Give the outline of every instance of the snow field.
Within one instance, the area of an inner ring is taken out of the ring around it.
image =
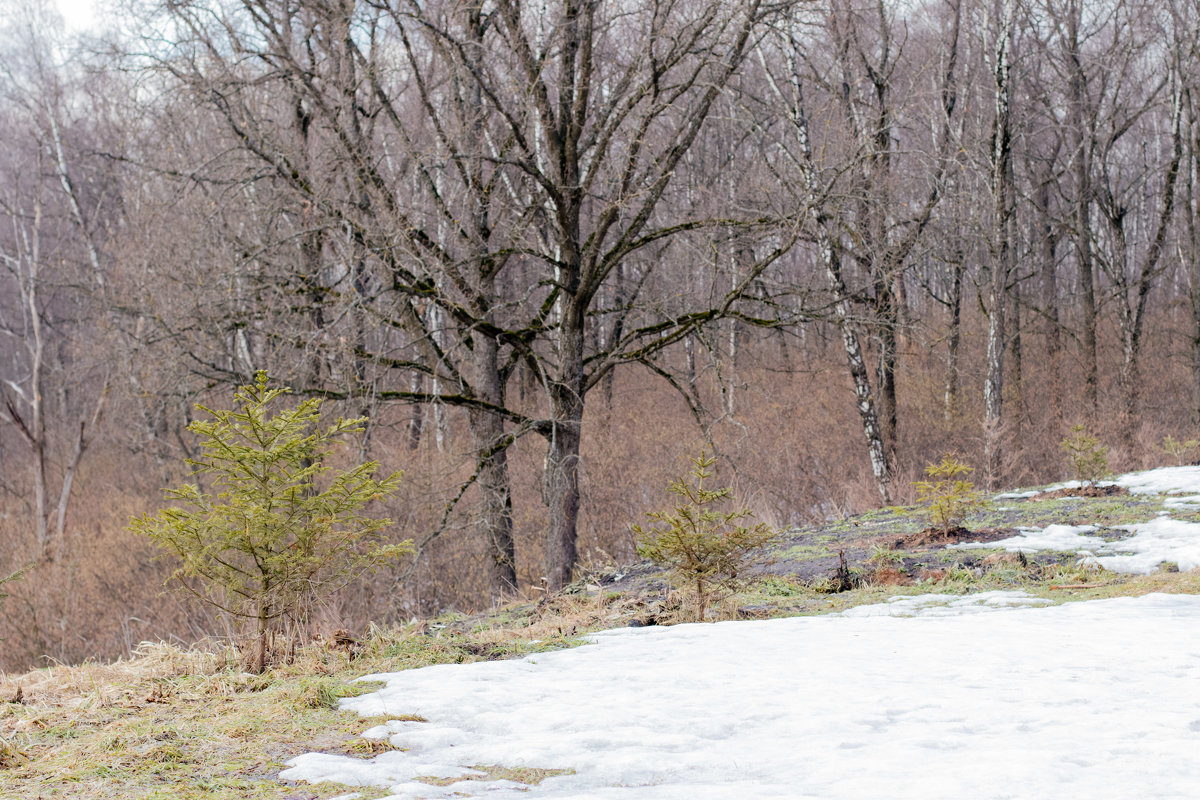
[[[390,721],[363,734],[400,748],[368,760],[322,754],[300,755],[280,776],[289,780],[389,787],[391,800],[458,797],[647,800],[726,800],[737,798],[940,800],[1037,800],[1048,797],[1085,797],[1103,800],[1195,800],[1200,790],[1200,596],[1154,595],[1037,608],[1049,602],[1020,592],[986,592],[970,595],[920,595],[822,617],[606,631],[581,648],[508,661],[442,666],[375,676],[386,688],[342,703],[366,717],[421,714],[429,723]],[[1163,493],[1168,511],[1148,522],[1126,527],[1134,536],[1112,544],[1093,534],[1094,526],[1052,525],[1001,541],[963,547],[1073,551],[1110,570],[1148,574],[1170,560],[1185,570],[1200,566],[1200,525],[1169,518],[1170,509],[1191,510],[1200,504],[1200,467],[1179,467],[1120,476],[1113,482],[1135,493]],[[414,778],[478,775],[472,764],[576,770],[532,787],[508,781],[464,781],[437,787]]]
[[[641,800],[693,800],[699,798],[891,798],[1033,798],[1056,797],[1194,799],[1200,790],[1200,597],[1155,595],[1040,608],[1005,607],[1032,601],[1015,593],[990,592],[963,598],[911,598],[835,616],[609,631],[585,647],[509,661],[440,666],[380,676],[387,688],[342,703],[365,716],[422,714],[430,723],[390,723],[367,732],[403,748],[366,760],[310,753],[293,760],[283,779],[390,786],[391,798],[466,796],[496,798],[637,798]],[[418,776],[463,774],[474,764],[574,769],[577,774],[550,778],[537,786],[471,781],[439,787],[411,780]]]

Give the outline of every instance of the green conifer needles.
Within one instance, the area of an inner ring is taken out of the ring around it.
[[[660,523],[650,528],[632,525],[640,555],[668,568],[675,581],[695,588],[698,620],[702,621],[714,588],[732,588],[744,566],[760,550],[778,536],[778,532],[765,523],[758,523],[749,527],[735,524],[753,516],[747,509],[731,512],[716,510],[716,506],[733,494],[730,488],[714,490],[704,488],[704,482],[714,474],[709,470],[716,460],[703,451],[694,459],[690,483],[684,477],[670,483],[669,491],[686,501],[671,511],[650,512],[646,516]]]
[[[0,578],[0,602],[6,599],[9,595],[1,588],[6,584],[13,582],[19,579],[28,571],[30,567],[26,566],[5,577]]]
[[[965,480],[963,476],[975,470],[950,455],[945,455],[939,464],[930,464],[924,469],[930,480],[913,482],[918,494],[918,502],[925,505],[931,528],[943,533],[948,533],[961,525],[967,515],[983,507],[985,503],[982,495],[971,482]]]
[[[1090,435],[1084,425],[1075,425],[1070,429],[1070,433],[1060,444],[1075,477],[1084,487],[1091,487],[1109,475],[1108,458],[1108,448],[1101,443],[1098,438]]]
[[[362,511],[367,504],[394,494],[401,476],[398,472],[380,480],[374,477],[378,465],[372,461],[338,472],[325,464],[337,438],[361,431],[364,419],[340,419],[324,429],[319,426],[320,400],[311,399],[272,414],[269,407],[286,390],[268,387],[267,374],[259,371],[255,383],[237,390],[234,410],[214,410],[199,406],[210,418],[193,422],[188,429],[201,438],[202,455],[188,462],[195,477],[205,480],[216,494],[209,494],[193,483],[165,491],[168,498],[183,504],[133,521],[131,526],[180,558],[181,564],[173,576],[200,598],[228,612],[256,620],[258,641],[253,666],[260,672],[265,666],[268,635],[281,616],[299,621],[310,603],[361,575],[412,551],[410,543],[386,544],[381,534],[392,521],[369,517]]]

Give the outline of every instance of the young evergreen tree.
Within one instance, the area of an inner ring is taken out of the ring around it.
[[[1085,425],[1074,425],[1070,430],[1070,434],[1059,443],[1076,480],[1085,488],[1093,487],[1110,474],[1108,463],[1108,449],[1097,437],[1090,435]]]
[[[918,494],[918,503],[925,505],[931,529],[946,534],[961,526],[969,514],[985,506],[984,496],[965,477],[973,468],[959,461],[952,455],[946,454],[940,463],[927,465],[925,471],[930,479],[912,483]]]
[[[195,483],[166,491],[167,497],[185,504],[134,520],[131,526],[180,558],[181,563],[172,576],[201,599],[235,616],[255,620],[256,642],[252,668],[260,672],[266,667],[269,638],[280,618],[300,619],[310,602],[411,550],[410,542],[386,545],[381,534],[392,520],[365,516],[364,506],[395,493],[401,476],[399,471],[380,480],[374,477],[379,464],[369,461],[345,471],[335,471],[325,463],[336,439],[361,431],[364,419],[340,419],[325,428],[319,427],[320,399],[306,400],[294,408],[271,413],[270,406],[286,389],[268,388],[267,373],[259,371],[255,383],[238,389],[233,410],[214,410],[199,406],[211,419],[194,421],[188,428],[201,439],[202,456],[189,462],[194,477],[205,476],[217,494],[206,493]]]
[[[732,588],[748,561],[764,547],[778,536],[778,532],[765,523],[743,526],[736,523],[753,516],[749,510],[719,511],[716,506],[732,496],[732,488],[706,489],[703,484],[713,474],[710,468],[716,460],[703,451],[693,460],[692,481],[681,478],[670,483],[669,491],[686,501],[671,511],[650,512],[646,515],[660,524],[647,529],[635,524],[631,526],[637,541],[637,551],[641,556],[668,568],[675,581],[695,588],[698,622],[703,620],[714,589]]]
[[[2,606],[4,600],[10,596],[1,588],[5,585],[21,578],[28,569],[28,567],[25,567],[7,576],[0,579],[0,606]]]

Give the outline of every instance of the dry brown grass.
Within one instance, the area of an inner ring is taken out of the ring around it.
[[[0,678],[0,799],[59,798],[66,800],[162,800],[180,798],[203,800],[277,800],[295,792],[276,778],[287,759],[304,752],[322,751],[369,757],[380,749],[357,735],[371,724],[337,708],[337,699],[369,690],[369,685],[351,682],[360,675],[428,665],[510,657],[571,645],[567,634],[578,626],[598,623],[600,607],[593,599],[563,600],[530,613],[527,625],[453,621],[443,627],[376,628],[362,639],[352,662],[345,651],[319,643],[299,647],[291,663],[277,663],[261,676],[241,672],[237,653],[215,647],[182,649],[168,644],[141,644],[132,657],[115,663],[57,666]],[[345,792],[348,787],[324,784],[305,788],[305,796],[326,797]],[[369,798],[385,791],[366,789]]]

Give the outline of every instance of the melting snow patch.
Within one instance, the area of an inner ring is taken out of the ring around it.
[[[1138,494],[1163,493],[1200,493],[1200,466],[1182,466],[1161,468],[1122,475],[1115,480],[1115,484],[1127,488],[1131,493]]]
[[[1167,467],[1125,474],[1110,481],[1100,481],[1095,484],[1100,487],[1116,485],[1128,489],[1132,494],[1177,493],[1191,493],[1197,496],[1194,502],[1200,502],[1200,466],[1185,466],[1181,467]],[[1042,493],[1069,488],[1081,488],[1084,484],[1079,481],[1073,480],[1054,484],[1038,489],[1009,492],[994,495],[994,499],[1019,499],[1030,498]]]
[[[994,495],[994,499],[998,500],[1003,499],[1021,499],[1033,497],[1045,490],[1036,489],[1036,490],[1017,491],[1002,493]]]
[[[1161,516],[1143,524],[1119,526],[1135,535],[1115,542],[1108,542],[1098,537],[1081,535],[1096,529],[1092,526],[1051,525],[1042,530],[1024,528],[1018,536],[986,543],[965,543],[950,545],[950,549],[1003,549],[1009,552],[1034,552],[1044,550],[1079,553],[1088,557],[1086,563],[1097,565],[1114,572],[1148,574],[1158,569],[1163,562],[1174,562],[1184,571],[1200,566],[1200,524],[1176,520]]]
[[[1106,544],[1104,548],[1097,552],[1097,562],[1106,569],[1118,572],[1148,574],[1155,571],[1164,562],[1175,562],[1183,572],[1200,566],[1200,524],[1159,517],[1146,523],[1121,527],[1135,534],[1132,538]]]
[[[1167,497],[1164,501],[1164,505],[1170,508],[1177,508],[1188,511],[1195,510],[1195,506],[1200,505],[1200,495],[1190,495],[1186,496],[1177,496]]]
[[[1200,638],[1200,597],[1155,595],[1033,609],[995,609],[996,604],[1029,603],[1026,597],[988,593],[966,598],[940,598],[941,610],[914,608],[917,618],[865,615],[630,629],[598,635],[589,646],[508,661],[439,666],[381,676],[386,688],[342,703],[365,714],[421,714],[432,722],[391,732],[413,750],[387,752],[369,760],[312,754],[293,759],[284,779],[391,787],[391,800],[454,795],[525,800],[725,800],[736,797],[841,800],[875,797],[904,800],[1098,797],[1116,799],[1194,800],[1200,781]],[[531,787],[496,781],[463,781],[442,788],[414,781],[419,776],[467,774],[473,764],[575,769]]]
[[[1032,596],[1022,591],[990,591],[970,595],[930,594],[891,597],[886,603],[855,607],[831,616],[852,617],[869,617],[880,616],[903,617],[928,616],[955,616],[1006,609],[1050,604],[1049,600]]]
[[[1024,528],[1018,536],[986,543],[964,543],[949,545],[948,549],[1003,549],[1009,552],[1034,552],[1044,550],[1078,553],[1087,557],[1084,561],[1115,572],[1138,574],[1151,574],[1164,562],[1173,562],[1184,571],[1200,566],[1200,524],[1160,516],[1146,523],[1119,527],[1132,533],[1132,537],[1110,542],[1094,536],[1081,535],[1096,529],[1092,526],[1051,525],[1042,530]]]
[[[949,545],[947,549],[993,549],[1000,548],[1010,552],[1033,552],[1045,550],[1068,551],[1093,550],[1106,544],[1100,537],[1081,535],[1095,530],[1095,525],[1073,526],[1053,524],[1041,530],[1025,528],[1019,529],[1020,535],[1005,539],[989,542],[971,542]]]

